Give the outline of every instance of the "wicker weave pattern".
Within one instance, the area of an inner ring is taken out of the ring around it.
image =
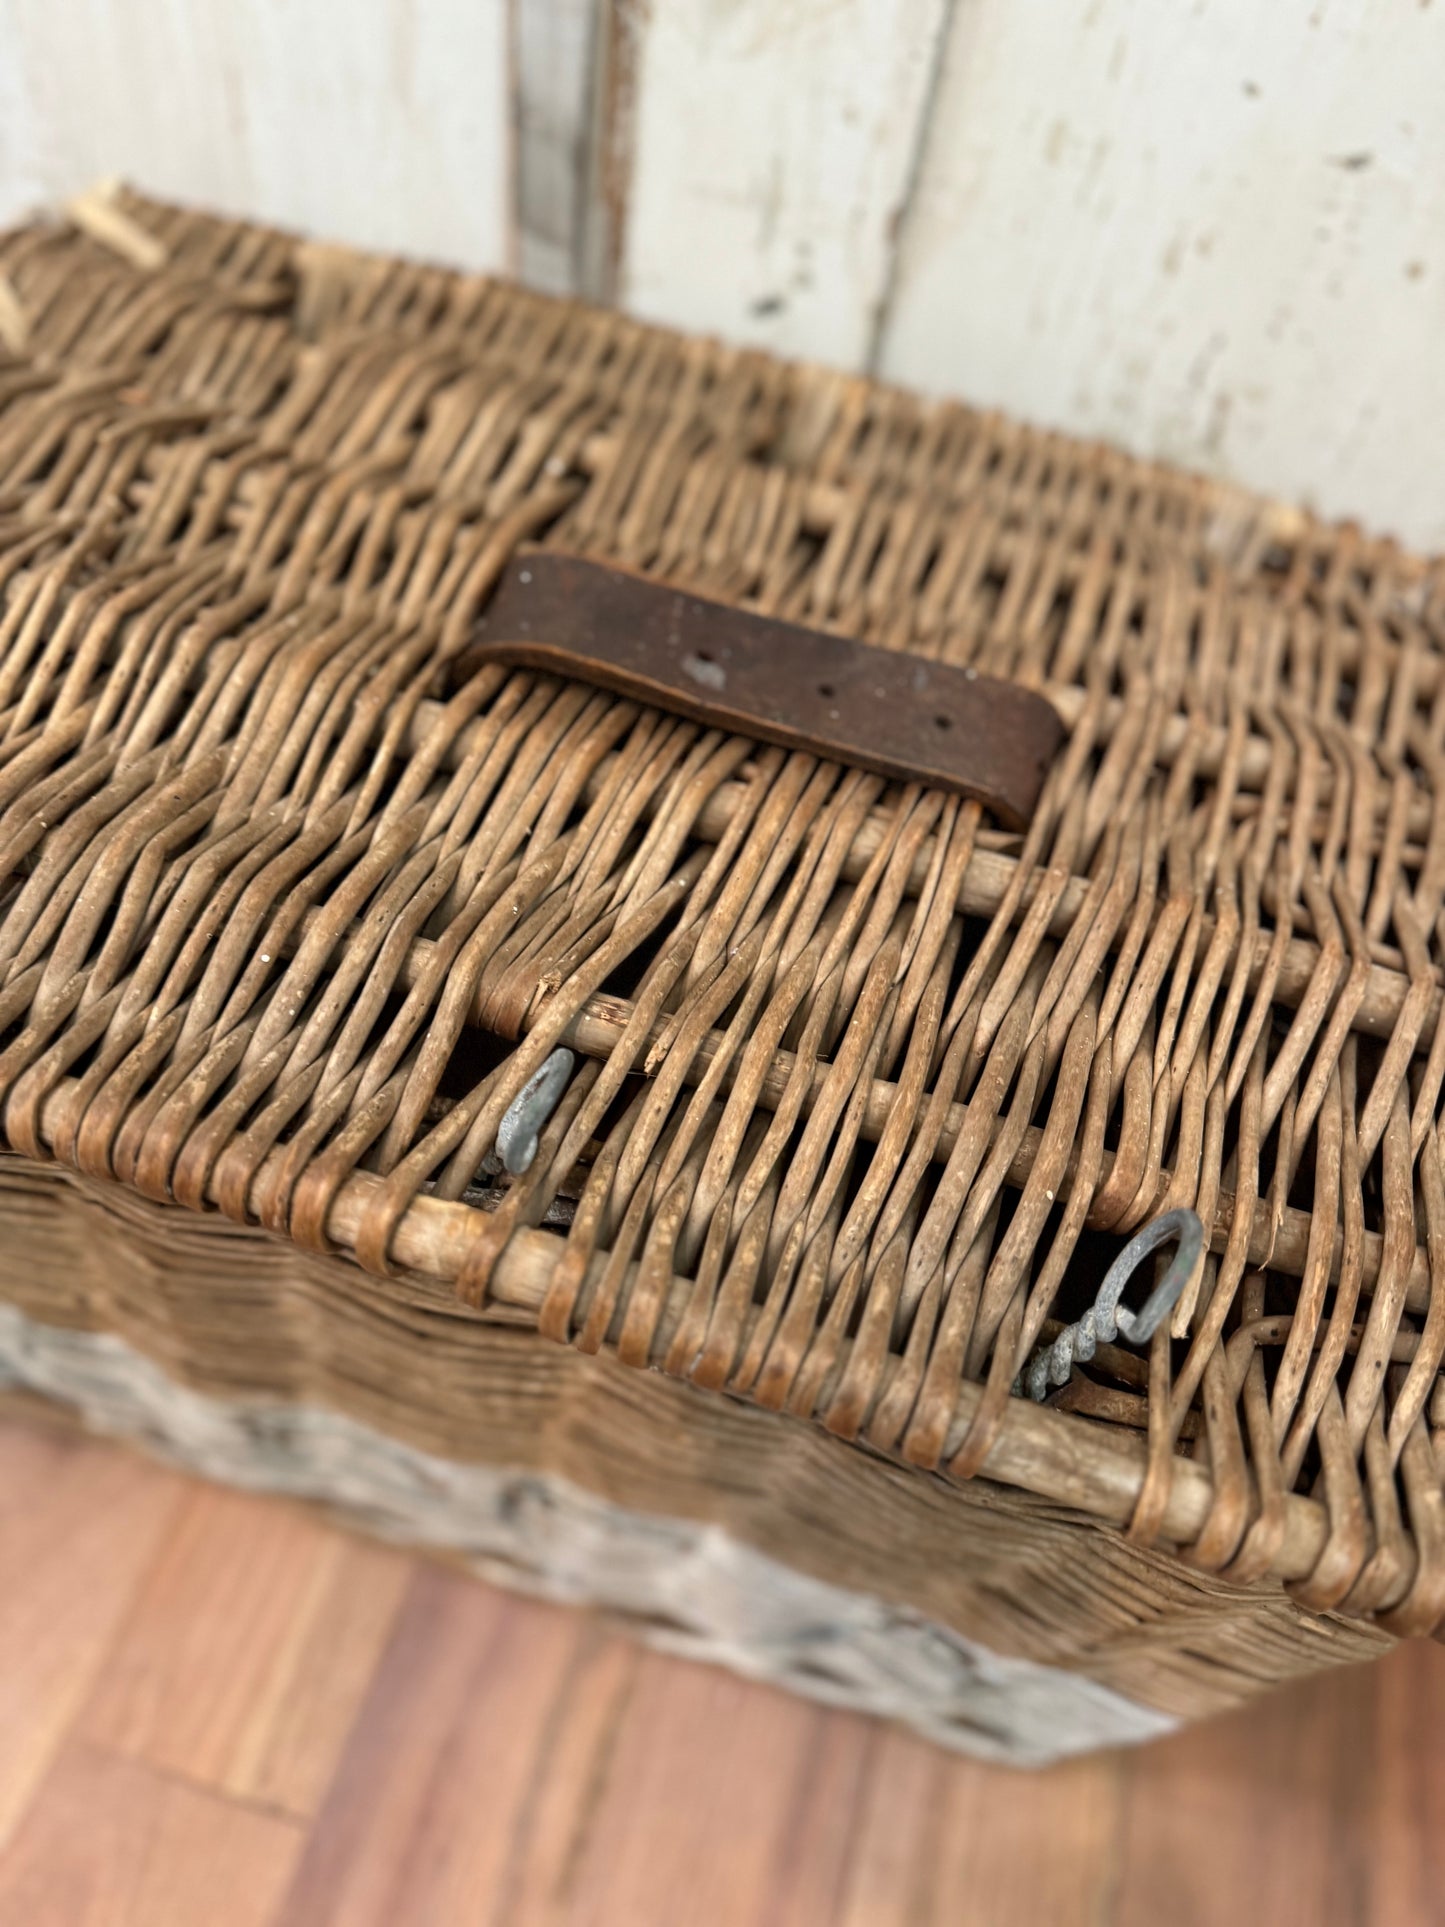
[[[1445,1182],[1438,1139],[1445,837],[1439,580],[1411,558],[1125,459],[476,280],[343,255],[129,201],[86,204],[84,228],[23,230],[0,246],[10,358],[0,371],[0,796],[4,1137],[14,1151],[273,1230],[316,1252],[344,1245],[367,1270],[450,1277],[465,1303],[526,1309],[547,1334],[771,1406],[958,1481],[1033,1449],[1008,1388],[1106,1237],[1190,1203],[1211,1231],[1205,1274],[1144,1361],[1109,1349],[1058,1400],[1073,1412],[1071,1500],[1236,1581],[1285,1575],[1304,1604],[1424,1632],[1445,1617],[1445,1520],[1432,1436],[1445,1340]],[[769,610],[1018,678],[1052,697],[1070,733],[1027,838],[1007,837],[958,800],[754,746],[534,675],[455,672],[477,610],[516,544],[538,535]],[[506,1105],[559,1040],[586,1056],[526,1178],[483,1198],[477,1177]]]
[[[6,1342],[7,1315],[53,1342],[96,1335],[147,1362],[223,1432],[236,1409],[253,1410],[279,1439],[332,1413],[434,1466],[481,1467],[557,1480],[638,1512],[653,1538],[683,1520],[862,1599],[968,1635],[994,1653],[1080,1674],[1170,1716],[1197,1717],[1231,1706],[1264,1686],[1377,1654],[1391,1642],[1371,1625],[1303,1612],[1277,1585],[1223,1581],[987,1479],[948,1485],[736,1400],[698,1397],[677,1381],[617,1370],[613,1361],[541,1341],[520,1321],[467,1311],[444,1281],[372,1278],[346,1260],[307,1253],[258,1231],[174,1210],[57,1167],[11,1157],[0,1163],[0,1395],[17,1364],[22,1384],[44,1384]],[[338,1466],[338,1483],[367,1508],[381,1496],[351,1459]],[[87,1413],[130,1430],[102,1373]],[[425,1538],[425,1494],[409,1520],[395,1507],[395,1536]],[[145,1423],[165,1437],[169,1401],[155,1397]],[[208,1475],[226,1468],[197,1452],[190,1461]]]

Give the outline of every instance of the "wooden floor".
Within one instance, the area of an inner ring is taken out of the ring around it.
[[[0,1424],[0,1923],[5,1927],[681,1927],[1013,1927],[1214,1922],[1399,1927],[1445,1920],[1445,1649],[1413,1645],[1371,1671],[1341,1674],[1155,1747],[1026,1776],[952,1759],[899,1733],[640,1649],[593,1617],[511,1597],[464,1576],[355,1539],[295,1508],[202,1487],[123,1451],[40,1427]]]

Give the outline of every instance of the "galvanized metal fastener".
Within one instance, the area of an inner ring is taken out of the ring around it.
[[[1036,1353],[1014,1386],[1017,1395],[1025,1389],[1033,1400],[1042,1403],[1050,1387],[1066,1384],[1075,1362],[1086,1362],[1094,1356],[1098,1342],[1112,1343],[1118,1335],[1137,1347],[1147,1342],[1176,1305],[1198,1263],[1205,1243],[1202,1221],[1192,1209],[1181,1207],[1162,1214],[1134,1235],[1108,1269],[1092,1307]],[[1141,1309],[1136,1312],[1119,1303],[1125,1286],[1141,1263],[1164,1244],[1177,1240],[1178,1248],[1169,1267]]]
[[[561,1046],[549,1055],[505,1112],[497,1131],[496,1148],[504,1169],[512,1176],[524,1175],[535,1159],[541,1134],[564,1094],[575,1066],[574,1052]]]

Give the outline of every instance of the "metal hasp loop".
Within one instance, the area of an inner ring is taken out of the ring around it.
[[[540,1136],[567,1088],[575,1063],[574,1052],[562,1046],[551,1053],[507,1109],[497,1130],[496,1149],[504,1169],[512,1176],[521,1176],[529,1169],[536,1156]]]
[[[1107,1271],[1092,1307],[1037,1353],[1015,1385],[1016,1394],[1026,1388],[1032,1400],[1042,1403],[1050,1387],[1066,1384],[1075,1362],[1086,1362],[1094,1356],[1098,1342],[1112,1343],[1117,1336],[1138,1347],[1146,1343],[1177,1304],[1203,1253],[1204,1232],[1201,1220],[1192,1209],[1181,1207],[1162,1214],[1132,1237]],[[1120,1303],[1124,1288],[1141,1263],[1164,1244],[1177,1240],[1175,1257],[1142,1308],[1136,1312]]]

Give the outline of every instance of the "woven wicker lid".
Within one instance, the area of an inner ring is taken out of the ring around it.
[[[425,1275],[571,1344],[774,1408],[932,1474],[995,1479],[1180,1548],[1209,1572],[1288,1579],[1305,1605],[1426,1632],[1445,1615],[1436,1425],[1445,1193],[1440,1157],[1442,829],[1440,585],[1426,564],[1245,497],[978,415],[438,270],[366,260],[119,197],[0,244],[0,590],[1,1083],[5,1143],[163,1202],[224,1213],[386,1276]],[[1066,732],[1028,829],[1006,830],[977,802],[682,719],[574,681],[464,658],[507,559],[537,538],[756,610],[1003,678],[1048,698]],[[1102,1342],[1040,1409],[1015,1389],[1021,1370],[1082,1313],[1127,1238],[1174,1210],[1198,1214],[1205,1254],[1145,1350]],[[523,1169],[497,1170],[498,1128],[558,1051],[572,1052]]]

